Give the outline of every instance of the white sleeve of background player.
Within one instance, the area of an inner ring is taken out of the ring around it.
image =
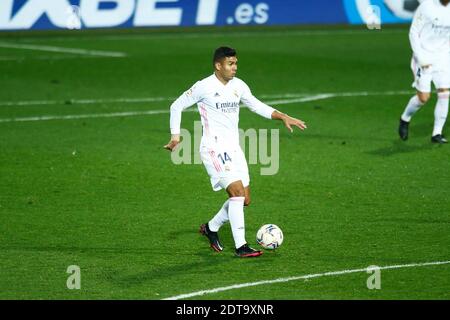
[[[178,98],[173,102],[170,108],[170,128],[171,134],[180,134],[182,111],[188,108],[200,100],[199,95],[199,82],[193,85],[190,89],[185,92]]]
[[[251,111],[256,113],[263,117],[270,119],[272,118],[272,113],[277,110],[265,104],[252,95],[252,94],[249,87],[243,82],[242,83],[243,89],[243,93],[241,97],[241,100]]]
[[[415,56],[418,60],[420,66],[423,66],[432,64],[432,57],[430,53],[426,52],[422,46],[421,32],[424,28],[426,24],[430,23],[429,18],[425,15],[422,4],[417,9],[412,22],[409,34],[410,43]]]

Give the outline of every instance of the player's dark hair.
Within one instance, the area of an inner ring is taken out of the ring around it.
[[[215,62],[219,62],[223,59],[227,57],[235,57],[236,55],[236,50],[232,48],[228,47],[220,47],[215,50],[213,60],[213,64],[217,63]]]

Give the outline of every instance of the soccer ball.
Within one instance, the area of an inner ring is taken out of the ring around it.
[[[281,229],[276,225],[272,224],[268,224],[264,225],[257,231],[256,238],[257,243],[266,249],[273,249],[277,248],[282,244],[283,240],[283,233]]]
[[[413,18],[414,13],[417,8],[422,0],[384,0],[385,4],[394,15],[400,18],[406,19],[410,19]]]

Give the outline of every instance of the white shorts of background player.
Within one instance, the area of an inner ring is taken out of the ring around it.
[[[417,91],[424,93],[431,93],[431,83],[433,83],[436,89],[446,89],[450,88],[450,57],[438,59],[434,64],[427,68],[423,68],[418,64],[417,59],[413,56],[411,63],[411,68],[414,74],[415,80],[412,85]]]

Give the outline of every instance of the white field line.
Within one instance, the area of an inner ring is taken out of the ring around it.
[[[22,56],[9,57],[5,56],[0,56],[0,61],[7,61],[22,62],[28,60],[46,60],[44,61],[53,60],[58,60],[79,59],[91,59],[100,58],[97,56],[75,55],[65,54],[63,55],[44,55]]]
[[[401,95],[414,94],[410,91],[388,91],[384,92],[356,92],[334,93],[322,93],[308,96],[289,99],[277,100],[271,101],[267,104],[282,104],[289,103],[304,102],[322,100],[330,98],[339,97],[347,97],[370,96],[382,96]]]
[[[69,115],[59,115],[39,116],[33,117],[11,118],[6,118],[0,119],[0,123],[7,122],[24,122],[37,121],[60,120],[71,120],[93,118],[101,118],[124,117],[134,116],[147,115],[160,114],[169,113],[169,110],[149,110],[145,111],[133,111],[125,112],[105,113],[91,114]],[[187,111],[197,111],[194,109],[184,110]]]
[[[71,120],[75,119],[98,118],[124,117],[146,115],[170,113],[169,107],[168,109],[157,110],[137,111],[91,114],[67,115],[54,115],[30,117],[6,118],[0,118],[0,123],[11,122],[47,121],[48,120]],[[291,98],[280,100],[267,101],[266,103],[270,105],[278,105],[316,101],[336,97],[372,96],[373,95],[387,95],[410,94],[412,93],[409,91],[397,91],[399,92],[390,91],[388,92],[374,92],[372,93],[368,92],[326,93],[303,97]],[[108,101],[108,100],[74,100],[79,102],[83,101],[86,103],[99,103],[99,101]],[[167,98],[148,98],[151,99],[158,99],[152,101],[160,101],[167,100]],[[129,102],[129,100],[136,102],[132,99],[120,99],[120,102]],[[48,104],[47,101],[42,101],[43,104]],[[187,109],[191,111],[196,111],[196,109]],[[35,104],[40,101],[34,101]]]
[[[170,101],[174,101],[176,97],[147,97],[142,98],[127,98],[105,99],[73,99],[65,101],[51,100],[39,100],[17,101],[0,101],[0,106],[35,106],[44,105],[73,104],[93,104],[106,103],[110,104],[115,103],[140,103],[149,102]],[[289,93],[285,94],[263,95],[259,96],[259,97],[264,99],[269,98],[298,98],[303,96],[307,96],[309,94],[302,94]]]
[[[90,50],[75,48],[69,48],[41,45],[24,44],[5,42],[0,42],[0,47],[3,48],[21,49],[28,50],[44,51],[49,52],[65,53],[83,55],[93,56],[108,57],[121,58],[126,57],[126,54],[121,52],[102,51],[96,50]]]
[[[385,92],[355,92],[333,93],[320,93],[316,94],[298,93],[275,94],[271,95],[259,95],[258,97],[262,99],[268,99],[285,98],[287,99],[268,101],[267,104],[278,104],[313,101],[336,97],[357,96],[395,95],[414,94],[410,91],[387,91]],[[147,97],[142,98],[128,98],[106,99],[73,99],[65,101],[55,100],[39,100],[17,101],[0,101],[0,106],[37,106],[41,105],[76,104],[93,104],[106,103],[110,104],[115,103],[140,103],[149,102],[172,101],[176,99],[176,97]]]
[[[372,271],[375,269],[373,268],[362,268],[358,269],[346,270],[304,275],[282,278],[245,283],[238,284],[206,290],[205,290],[169,297],[162,300],[176,300],[189,298],[214,293],[243,288],[256,286],[261,285],[267,285],[275,283],[280,283],[292,281],[323,277],[330,276],[336,276],[354,273],[358,273]],[[409,264],[397,265],[386,266],[380,267],[377,269],[382,270],[409,268],[430,266],[443,265],[450,264],[450,261],[438,261],[436,262],[414,263]]]
[[[53,100],[47,100],[13,101],[8,101],[0,102],[0,106],[32,106],[49,105],[80,104],[84,105],[89,104],[96,104],[105,103],[109,104],[116,103],[133,103],[154,102],[175,100],[177,98],[161,97],[150,97],[148,98],[128,98],[106,99],[73,99],[65,101]]]
[[[93,41],[104,40],[116,41],[121,40],[153,40],[190,39],[213,38],[233,38],[264,37],[281,37],[304,36],[318,36],[341,35],[367,35],[368,33],[378,35],[395,34],[402,33],[406,34],[408,30],[394,29],[389,30],[385,29],[376,31],[372,31],[367,29],[368,30],[305,30],[263,31],[235,32],[231,31],[223,32],[197,32],[175,33],[160,33],[138,34],[128,34],[108,36],[104,35],[94,36],[96,35],[88,35],[84,37],[71,36],[63,37],[47,37],[47,39],[54,41],[70,41],[89,40]],[[29,38],[24,38],[28,42],[41,41],[41,39]]]

